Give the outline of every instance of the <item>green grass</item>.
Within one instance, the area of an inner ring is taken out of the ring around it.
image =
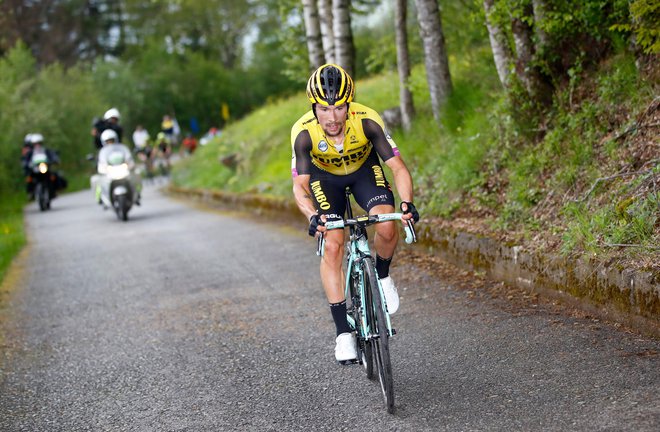
[[[25,244],[26,242],[23,223],[23,207],[25,204],[25,196],[22,194],[13,194],[4,197],[0,202],[0,282],[3,280],[7,270],[13,259]]]
[[[467,206],[486,208],[493,217],[488,221],[492,227],[518,233],[525,239],[539,233],[552,233],[562,238],[561,250],[566,253],[601,252],[606,243],[631,243],[646,245],[659,241],[657,195],[648,194],[628,205],[623,219],[616,207],[632,193],[628,182],[618,182],[598,188],[587,201],[577,204],[573,202],[597,179],[620,169],[613,164],[625,154],[626,141],[606,138],[623,130],[653,100],[654,86],[640,80],[632,56],[623,54],[614,57],[597,72],[578,71],[567,86],[556,95],[556,103],[546,115],[540,127],[528,122],[535,117],[527,114],[527,123],[514,119],[524,109],[515,98],[507,98],[497,79],[488,50],[465,58],[451,58],[454,91],[444,108],[439,123],[432,117],[423,66],[414,67],[410,85],[417,114],[410,132],[392,131],[392,135],[413,175],[418,206],[424,215],[450,217]],[[175,170],[174,181],[182,186],[223,189],[236,192],[256,192],[291,197],[290,164],[290,127],[309,107],[303,92],[296,96],[268,105],[227,127],[222,137],[202,150]],[[392,72],[357,82],[356,100],[381,112],[398,104],[398,78]],[[230,154],[239,154],[239,164],[233,168],[226,167],[218,160]],[[543,205],[551,205],[540,215]]]

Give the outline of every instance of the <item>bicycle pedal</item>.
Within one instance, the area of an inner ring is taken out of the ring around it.
[[[392,336],[396,335],[397,333],[396,329],[394,328],[392,328],[391,331]]]

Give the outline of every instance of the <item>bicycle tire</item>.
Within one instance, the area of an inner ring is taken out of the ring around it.
[[[389,414],[394,413],[394,400],[393,379],[390,354],[389,349],[389,334],[386,315],[381,297],[374,265],[372,259],[364,259],[365,284],[367,285],[365,288],[368,293],[369,301],[366,305],[373,315],[369,316],[372,327],[372,332],[377,331],[377,336],[372,341],[374,358],[378,372],[379,380],[384,401]]]
[[[49,199],[49,194],[48,187],[39,181],[35,186],[35,195],[39,205],[40,211],[45,211],[48,209]]]
[[[369,340],[365,340],[365,331],[362,327],[361,323],[362,323],[361,303],[363,303],[364,299],[360,300],[359,291],[355,285],[355,280],[352,276],[349,283],[349,292],[351,303],[351,309],[352,317],[355,323],[355,327],[359,360],[364,369],[368,379],[374,379],[373,354],[373,347]]]

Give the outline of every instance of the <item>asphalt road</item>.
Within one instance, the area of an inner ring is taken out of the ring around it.
[[[232,214],[204,210],[167,197],[148,185],[141,207],[133,209],[126,224],[95,204],[89,191],[57,197],[50,212],[40,213],[33,203],[26,208],[29,245],[3,287],[12,293],[0,313],[0,431],[496,431],[660,431],[660,341],[645,338],[604,323],[536,305],[520,307],[467,290],[410,259],[392,270],[402,295],[401,308],[393,319],[398,332],[391,344],[397,411],[388,416],[376,381],[368,381],[359,366],[339,366],[333,361],[334,329],[318,277],[315,243],[300,231]],[[406,245],[400,253],[413,253]]]

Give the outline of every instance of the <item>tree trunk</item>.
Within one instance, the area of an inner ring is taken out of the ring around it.
[[[316,0],[302,0],[305,27],[309,62],[310,62],[310,69],[313,70],[325,63],[324,52],[322,44],[321,32]]]
[[[409,89],[410,67],[409,60],[408,41],[406,21],[407,21],[407,0],[396,0],[395,9],[395,24],[396,38],[397,58],[398,72],[400,84],[400,106],[403,130],[407,131],[410,130],[412,119],[414,115],[414,105],[412,95]]]
[[[543,25],[548,9],[548,3],[544,0],[532,0],[533,13],[534,17],[536,34],[538,39],[538,50],[541,51],[548,47],[549,43],[549,38],[543,27]]]
[[[514,17],[512,23],[512,30],[516,51],[516,72],[526,89],[531,99],[536,103],[540,105],[546,105],[551,102],[551,87],[544,80],[538,67],[533,64],[535,53],[535,47],[533,43],[533,29],[527,22],[529,18],[534,14],[530,4],[524,11],[524,17]]]
[[[354,74],[355,52],[351,27],[350,12],[350,0],[333,0],[333,30],[334,34],[336,58],[337,64],[344,68],[352,77]]]
[[[439,122],[440,116],[440,110],[452,91],[452,85],[440,13],[437,0],[415,0],[420,28],[420,34],[423,41],[425,56],[425,65],[434,116]]]
[[[333,27],[333,20],[332,3],[327,0],[318,0],[318,8],[323,49],[325,54],[325,61],[328,63],[336,63],[335,52],[335,47]]]
[[[496,68],[500,81],[505,88],[508,87],[509,81],[510,69],[512,62],[512,53],[505,33],[498,23],[491,18],[491,14],[494,6],[494,0],[484,0],[483,2],[486,19],[486,25],[488,30],[491,47]]]

